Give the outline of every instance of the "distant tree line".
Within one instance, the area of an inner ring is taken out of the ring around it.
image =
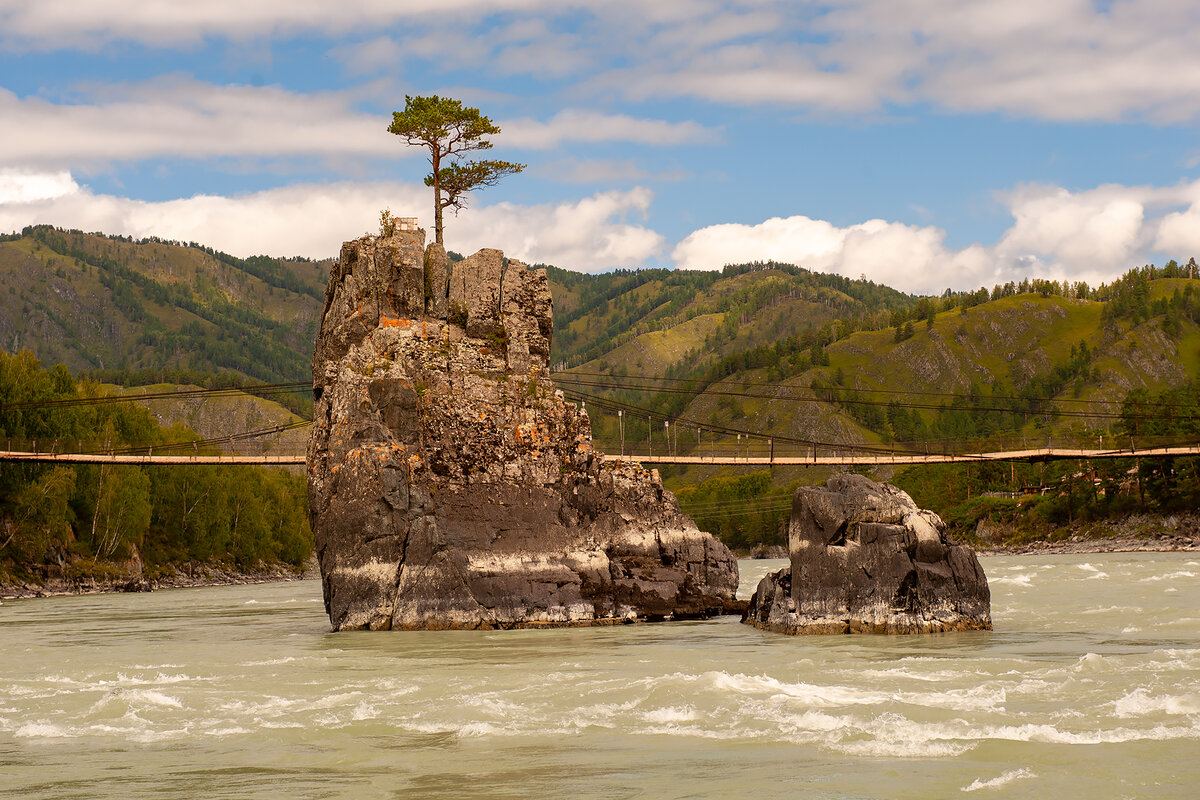
[[[302,563],[311,553],[312,537],[307,523],[304,478],[278,469],[215,466],[189,467],[0,463],[0,580],[26,580],[52,574],[78,580],[115,574],[118,563],[139,556],[152,576],[187,561],[220,562],[249,568],[262,562]],[[179,426],[164,430],[154,422],[148,411],[133,404],[19,406],[99,396],[99,385],[88,381],[77,383],[62,364],[47,370],[28,352],[12,355],[0,351],[0,441],[22,443],[37,439],[40,449],[49,449],[57,442],[113,449],[198,440],[197,434]]]
[[[84,234],[76,231],[65,231],[47,226],[25,228],[26,234],[55,252],[98,269],[100,283],[110,291],[115,305],[127,319],[141,327],[137,343],[145,348],[144,355],[158,368],[183,361],[183,368],[195,371],[231,370],[272,384],[305,379],[311,369],[307,354],[316,331],[311,327],[297,332],[294,326],[276,321],[250,308],[232,303],[210,277],[198,274],[191,284],[161,283],[119,261],[113,255],[90,248]],[[147,309],[148,305],[180,309],[195,317],[172,330],[166,327],[155,312]],[[250,274],[268,273],[268,260],[254,259],[243,261],[226,257],[240,263]],[[276,275],[278,284],[290,286],[297,278],[289,272],[290,280]],[[303,293],[315,297],[315,290]]]

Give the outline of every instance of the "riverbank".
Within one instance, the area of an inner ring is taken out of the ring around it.
[[[1200,550],[1200,515],[1190,513],[1164,516],[1152,514],[1135,515],[1117,520],[1107,520],[1075,524],[1067,528],[1050,531],[1028,531],[1017,526],[981,521],[970,544],[982,555],[1075,554],[1114,552],[1163,552]]]
[[[1200,551],[1200,539],[1163,532],[1155,535],[1143,536],[1117,536],[1105,538],[1087,538],[1075,536],[1059,541],[1040,540],[1010,544],[985,546],[975,548],[980,555],[1070,554],[1108,553],[1119,552],[1155,552]]]
[[[1066,533],[1062,538],[980,543],[972,543],[979,555],[1080,554],[1119,552],[1155,552],[1200,551],[1200,515],[1182,515],[1165,518],[1142,516],[1129,518],[1118,523],[1108,522],[1095,524]],[[103,578],[91,578],[81,582],[52,577],[43,583],[32,582],[0,583],[0,600],[23,598],[130,592],[147,592],[161,589],[258,584],[319,578],[319,569],[314,556],[300,570],[289,565],[275,564],[255,570],[245,570],[213,564],[183,564],[170,572],[151,579],[138,574],[122,573]],[[738,558],[788,558],[786,549],[782,547],[765,547],[737,553]]]
[[[1164,516],[1145,514],[1120,519],[1076,524],[1064,529],[1031,529],[1018,524],[981,521],[973,536],[952,538],[970,545],[981,555],[1074,554],[1117,552],[1155,552],[1200,551],[1200,513]],[[759,546],[748,550],[735,551],[738,558],[788,558],[787,548],[780,546]]]
[[[121,572],[101,577],[90,577],[84,580],[70,580],[63,578],[50,578],[42,582],[0,582],[0,600],[24,598],[113,593],[148,592],[163,589],[258,584],[319,578],[319,570],[314,556],[300,568],[284,564],[263,565],[257,569],[241,569],[218,564],[186,563],[150,578],[142,574]]]

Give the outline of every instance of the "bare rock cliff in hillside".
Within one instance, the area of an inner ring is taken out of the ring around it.
[[[548,377],[552,312],[547,275],[489,249],[449,265],[440,246],[424,249],[424,232],[406,221],[393,237],[365,237],[345,244],[330,277],[314,360],[314,424],[308,450],[309,507],[321,570],[325,603],[333,629],[427,629],[549,626],[708,616],[732,602],[737,583],[737,564],[725,546],[695,527],[654,473],[604,460],[593,451],[587,414],[565,400]]]
[[[789,529],[790,566],[762,579],[742,620],[756,627],[787,634],[876,633],[900,634],[966,630],[991,630],[990,591],[978,559],[971,547],[949,543],[942,520],[933,512],[921,510],[904,491],[852,474],[831,477],[824,487],[800,487],[795,493]]]

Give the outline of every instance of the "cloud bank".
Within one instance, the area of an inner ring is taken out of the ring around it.
[[[850,113],[924,104],[955,112],[996,112],[1049,120],[1114,120],[1191,121],[1200,116],[1200,48],[1195,47],[1200,5],[1190,0],[970,0],[846,0],[833,4],[790,0],[727,0],[723,2],[580,0],[565,5],[551,0],[366,0],[335,4],[314,0],[275,3],[262,0],[210,0],[202,3],[126,0],[82,4],[71,0],[0,0],[0,47],[13,51],[70,48],[93,51],[115,42],[132,42],[147,48],[197,47],[218,39],[237,44],[250,40],[294,35],[350,38],[330,48],[331,56],[357,74],[388,74],[408,60],[441,61],[448,51],[499,74],[577,80],[636,99],[694,97],[725,104],[785,104],[825,112]]]
[[[1014,221],[995,243],[949,248],[943,229],[875,219],[844,227],[803,216],[769,219],[757,224],[726,223],[701,227],[670,247],[663,236],[645,224],[654,194],[642,187],[601,192],[575,200],[526,206],[507,202],[476,206],[445,222],[449,247],[467,253],[494,246],[517,258],[587,272],[665,264],[694,269],[718,269],[726,264],[774,260],[854,278],[861,276],[909,292],[929,294],[1034,277],[1101,283],[1158,256],[1183,260],[1200,253],[1200,180],[1171,187],[1102,186],[1078,193],[1051,186],[1022,186],[1000,196]],[[429,229],[429,190],[422,185],[398,182],[303,184],[234,196],[201,195],[154,203],[92,192],[66,172],[0,169],[0,231],[16,230],[37,223],[136,236],[196,241],[236,254],[332,256],[342,241],[369,231],[385,206],[398,216],[418,215]]]
[[[681,240],[670,253],[674,263],[682,268],[717,269],[725,264],[770,259],[855,278],[862,276],[908,292],[939,293],[947,288],[966,289],[1034,276],[1099,284],[1159,256],[1183,260],[1200,255],[1200,180],[1174,187],[1131,187],[1108,185],[1073,193],[1058,187],[1026,186],[1000,196],[1014,220],[997,242],[954,249],[945,245],[946,232],[935,226],[916,226],[876,219],[845,227],[802,216],[770,219],[756,225],[724,224],[701,228]]]
[[[416,216],[431,230],[430,191],[422,185],[396,182],[301,184],[235,196],[200,195],[157,203],[94,193],[67,174],[0,169],[0,231],[19,230],[27,225],[42,224],[115,234],[199,242],[242,257],[257,254],[320,257],[335,256],[342,241],[374,230],[381,210],[388,207],[396,216]],[[467,253],[492,246],[528,262],[551,263],[590,273],[619,266],[640,266],[658,257],[665,246],[662,236],[638,224],[653,199],[648,189],[602,192],[576,201],[530,206],[502,203],[474,208],[459,217],[447,216],[446,231],[449,248]]]

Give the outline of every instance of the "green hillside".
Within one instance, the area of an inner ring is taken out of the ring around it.
[[[858,445],[952,450],[1076,444],[1092,446],[1127,434],[1128,421],[1119,416],[1127,399],[1189,392],[1200,372],[1200,284],[1195,266],[1169,263],[1163,268],[1143,267],[1099,288],[1037,280],[933,298],[913,298],[858,282],[817,286],[805,272],[768,265],[727,268],[723,274],[685,275],[674,285],[654,271],[574,280],[575,312],[562,322],[569,335],[557,353],[562,387],[609,402],[589,405],[600,450],[619,447],[615,404],[653,409],[652,435],[645,413],[628,413],[624,420],[624,441],[644,448],[653,436],[664,448],[662,419],[688,432],[672,445],[680,454],[736,451],[736,430],[779,442],[818,442],[825,448]],[[744,546],[775,531],[786,512],[786,488],[825,480],[828,469],[777,468],[750,481],[749,468],[663,467],[664,478],[696,516]],[[1003,467],[1003,477],[980,470],[913,468],[898,476],[881,467],[875,477],[894,479],[929,498],[935,508],[950,509],[982,492],[1056,483],[1072,467]],[[620,330],[612,321],[632,309],[641,315]],[[929,475],[936,475],[951,491],[929,492]],[[713,518],[713,507],[725,504],[726,523]],[[600,344],[570,332],[601,333]],[[680,286],[694,290],[690,300],[680,300]]]
[[[123,583],[168,576],[197,562],[230,564],[247,571],[282,562],[298,567],[310,556],[313,544],[305,509],[304,477],[279,469],[225,465],[185,467],[96,464],[5,463],[0,464],[0,586],[54,580],[81,588],[108,581]],[[46,370],[28,353],[10,356],[0,351],[0,435],[17,446],[35,439],[48,446],[53,442],[80,442],[87,450],[106,448],[144,452],[146,447],[177,452],[213,452],[214,446],[180,424],[162,425],[139,403],[96,402],[110,393],[92,381],[76,382],[62,365]]]
[[[0,347],[10,352],[29,350],[45,363],[64,363],[75,373],[93,370],[181,369],[209,373],[226,373],[270,383],[307,379],[329,263],[261,257],[239,259],[199,245],[121,238],[34,225],[15,235],[0,237]]]
[[[561,388],[588,402],[598,449],[615,452],[624,442],[665,446],[663,421],[674,421],[672,448],[682,454],[746,448],[739,432],[786,447],[974,448],[1097,442],[1146,432],[1158,422],[1123,413],[1135,403],[1186,405],[1200,374],[1200,268],[1170,262],[1162,268],[1143,267],[1099,288],[1037,279],[934,297],[914,297],[877,284],[770,262],[731,265],[718,272],[623,270],[591,276],[548,266],[556,309],[552,361]],[[261,257],[239,259],[199,245],[130,239],[36,226],[0,239],[0,350],[28,350],[45,363],[64,363],[77,375],[129,388],[165,383],[217,386],[307,381],[329,262]],[[791,486],[822,481],[829,470],[790,468],[752,475],[748,469],[665,467],[663,477],[697,515],[736,544],[775,536]],[[1015,467],[1003,475],[922,468],[897,475],[880,468],[875,477],[894,479],[946,514],[983,492],[1011,489],[1018,483],[1054,488],[1068,469]],[[247,398],[233,405],[207,401],[166,411],[148,405],[163,424],[179,423],[214,432],[307,414],[311,404],[299,393],[286,402],[290,412]],[[1176,419],[1158,434],[1176,434],[1188,420]],[[1159,502],[1139,492],[1140,508]]]

